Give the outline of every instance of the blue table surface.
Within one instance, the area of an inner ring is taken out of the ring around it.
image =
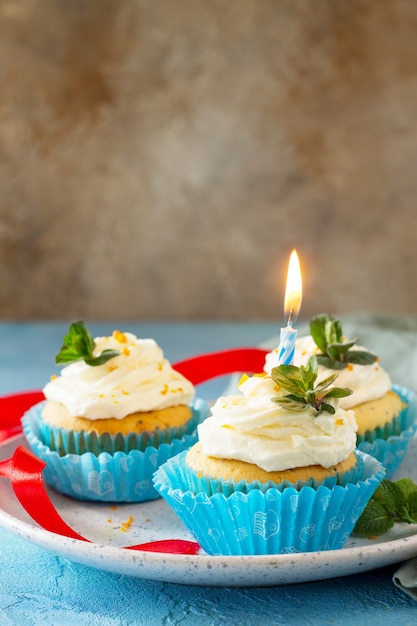
[[[19,624],[31,626],[88,625],[111,626],[133,624],[152,626],[163,625],[247,625],[263,623],[267,625],[384,624],[394,622],[404,625],[417,624],[417,603],[392,585],[392,576],[398,565],[336,579],[264,588],[227,588],[199,587],[158,582],[109,573],[56,556],[0,528],[0,624],[5,625]],[[88,323],[94,336],[108,334],[115,328],[130,330],[141,337],[153,337],[163,348],[166,356],[172,363],[196,354],[234,347],[258,345],[279,335],[277,324],[249,322],[147,323],[112,322]],[[55,370],[54,357],[68,328],[67,322],[2,322],[0,326],[0,395],[41,388]],[[201,386],[199,395],[211,399],[223,391],[226,381],[221,378]]]

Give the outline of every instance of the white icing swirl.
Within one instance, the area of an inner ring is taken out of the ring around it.
[[[82,360],[63,367],[60,376],[53,378],[43,389],[46,398],[64,405],[71,415],[95,419],[114,418],[121,419],[132,412],[157,410],[181,404],[188,404],[192,401],[195,391],[192,383],[171,367],[162,350],[153,339],[138,339],[134,334],[115,331],[111,337],[99,337],[95,339],[94,356],[98,356],[105,349],[119,350],[121,354],[98,366],[89,366]]]
[[[276,385],[269,376],[252,376],[238,386],[243,395],[222,396],[218,399],[212,408],[210,417],[198,426],[199,439],[204,453],[209,456],[239,460],[254,464],[267,471],[277,471],[317,464],[326,467],[330,467],[347,458],[356,446],[356,434],[357,426],[353,412],[337,408],[334,415],[324,411],[318,415],[312,407],[300,412],[286,409],[270,399],[286,393],[277,389]]]
[[[352,390],[352,394],[340,400],[340,406],[345,409],[349,409],[361,403],[381,398],[391,387],[391,380],[387,372],[376,361],[372,364],[368,365],[351,364],[342,370],[333,370],[319,365],[317,382],[337,372],[338,376],[332,386],[346,387]],[[293,362],[295,366],[305,365],[310,357],[321,353],[311,336],[297,338]],[[278,348],[267,354],[264,368],[267,373],[271,373],[273,367],[278,365]],[[366,350],[366,347],[354,345],[354,350]]]

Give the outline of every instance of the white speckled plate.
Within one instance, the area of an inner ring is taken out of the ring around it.
[[[9,481],[0,478],[0,526],[31,542],[56,554],[77,562],[115,573],[153,580],[193,585],[222,586],[268,586],[326,579],[366,571],[408,559],[417,555],[417,525],[399,525],[392,531],[376,541],[350,539],[345,548],[336,551],[264,556],[213,557],[201,554],[196,556],[163,554],[125,550],[124,546],[162,539],[192,539],[189,533],[163,500],[139,504],[112,505],[97,503],[88,503],[74,500],[50,490],[50,497],[63,519],[79,533],[94,543],[71,539],[47,531],[36,525],[21,507],[14,495]],[[417,439],[414,439],[405,459],[395,477],[408,476],[417,481],[417,468],[414,461],[417,450]],[[25,443],[24,437],[19,435],[0,445],[0,460],[11,457],[16,446]],[[120,530],[131,515],[134,519],[126,531]]]

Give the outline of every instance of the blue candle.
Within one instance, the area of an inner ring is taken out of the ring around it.
[[[284,364],[288,365],[291,364],[294,356],[295,347],[295,343],[297,335],[297,331],[290,326],[288,324],[286,328],[281,328],[280,337],[280,341],[278,353],[278,365]]]
[[[286,328],[281,328],[280,337],[280,342],[278,350],[278,365],[284,364],[288,365],[292,363],[294,355],[297,332],[292,326],[295,321],[300,309],[302,300],[302,285],[300,265],[297,253],[294,249],[290,256],[287,278],[284,307],[284,310],[288,320]]]

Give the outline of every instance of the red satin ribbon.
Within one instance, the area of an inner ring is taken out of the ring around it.
[[[256,348],[240,348],[206,354],[181,361],[172,366],[195,385],[199,384],[220,376],[240,372],[256,373],[263,371],[266,355],[269,351],[264,349]]]
[[[15,494],[17,498],[23,505],[26,510],[37,523],[45,529],[71,538],[85,540],[83,537],[71,529],[61,518],[47,495],[42,477],[42,470],[47,464],[27,450],[22,446],[18,446],[15,451],[12,458],[7,460],[5,467],[2,467],[4,461],[0,466],[0,475],[9,477]]]
[[[89,540],[78,534],[61,518],[50,499],[44,485],[42,471],[46,464],[22,446],[18,446],[11,458],[0,462],[0,476],[9,479],[17,499],[31,517],[45,530],[70,538],[89,542]],[[243,348],[197,356],[177,363],[173,367],[196,385],[219,376],[243,371],[254,373],[262,371],[267,351],[255,348]],[[43,392],[35,391],[0,398],[0,413],[3,429],[0,430],[0,443],[10,437],[21,432],[20,421],[22,414],[32,406],[44,398]],[[125,547],[126,549],[177,554],[197,554],[200,548],[197,543],[183,540],[169,539]]]
[[[20,420],[22,415],[33,405],[45,399],[42,391],[30,391],[28,392],[18,393],[2,397],[0,397],[0,444],[11,437],[20,434],[22,431]]]
[[[77,533],[61,518],[46,492],[42,476],[42,471],[46,464],[22,446],[18,446],[11,459],[0,462],[0,475],[10,479],[15,495],[30,516],[44,529],[59,535],[91,543],[88,539]],[[168,539],[125,547],[131,550],[196,555],[201,547],[195,542],[183,540]]]

